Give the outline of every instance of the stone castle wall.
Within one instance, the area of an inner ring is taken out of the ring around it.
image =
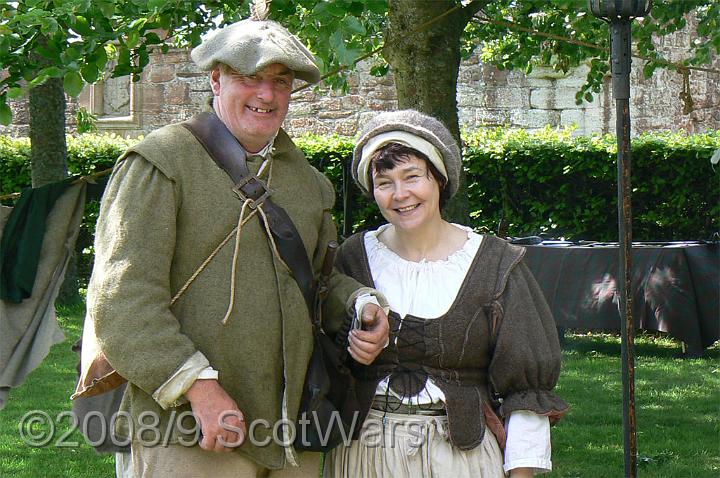
[[[592,103],[575,104],[575,94],[584,81],[586,69],[582,67],[566,75],[547,69],[537,69],[529,75],[517,72],[501,71],[492,66],[483,64],[474,57],[462,64],[457,92],[461,127],[471,129],[486,126],[506,125],[534,129],[544,127],[577,125],[577,134],[615,132],[615,116],[609,78]],[[74,129],[74,113],[79,105],[99,115],[99,130],[131,136],[147,133],[161,126],[186,119],[200,108],[210,95],[208,73],[198,71],[186,51],[175,50],[163,55],[155,54],[138,83],[116,78],[107,84],[87,87],[79,98],[68,100],[68,129]],[[684,130],[691,133],[720,129],[720,74],[693,71],[690,77],[690,89],[695,108],[688,114],[683,114],[683,102],[678,98],[683,82],[682,74],[665,69],[658,69],[651,79],[643,79],[640,60],[635,59],[631,82],[632,88],[631,110],[633,134],[654,130]],[[322,134],[336,133],[343,136],[354,136],[366,121],[378,112],[396,109],[397,103],[392,77],[375,78],[369,75],[367,65],[361,64],[349,77],[349,93],[341,95],[325,88],[308,88],[294,95],[285,127],[292,136],[310,132]],[[684,31],[658,41],[657,48],[672,60],[679,61],[685,57],[692,37]],[[13,104],[15,112],[14,123],[0,132],[27,136],[27,114],[24,103]],[[720,69],[720,62],[717,58],[712,68]]]

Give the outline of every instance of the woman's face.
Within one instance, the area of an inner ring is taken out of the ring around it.
[[[382,214],[386,220],[397,228],[409,231],[419,228],[440,217],[439,201],[440,197],[440,186],[429,171],[426,161],[411,155],[406,161],[400,162],[393,168],[385,170],[380,173],[373,171],[373,194]]]

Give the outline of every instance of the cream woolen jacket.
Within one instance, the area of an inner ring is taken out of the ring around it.
[[[155,131],[121,157],[103,198],[96,234],[96,261],[88,292],[88,314],[94,324],[101,349],[117,371],[131,382],[121,407],[133,417],[134,440],[138,440],[138,415],[149,410],[162,418],[157,426],[162,442],[176,443],[183,436],[170,419],[190,410],[188,404],[164,411],[150,395],[196,352],[200,350],[219,373],[219,382],[243,410],[248,425],[261,418],[271,425],[254,428],[256,443],[272,437],[272,426],[282,418],[296,419],[307,364],[313,347],[310,321],[302,294],[286,267],[274,257],[266,234],[256,216],[244,225],[241,232],[234,311],[225,326],[221,322],[230,301],[230,282],[234,240],[225,245],[172,308],[169,301],[206,258],[237,224],[242,203],[232,190],[233,182],[213,161],[189,131],[179,125],[171,125]],[[330,213],[335,196],[332,184],[309,163],[283,130],[275,140],[271,184],[273,201],[287,211],[299,231],[316,273],[320,270],[327,242],[337,237]],[[342,318],[352,294],[362,285],[336,272],[331,278],[325,316]],[[285,451],[271,441],[268,446],[254,446],[248,438],[237,451],[272,469],[285,466]],[[116,427],[121,437],[127,435],[131,428],[121,419]],[[249,169],[256,173],[260,160],[248,160]]]

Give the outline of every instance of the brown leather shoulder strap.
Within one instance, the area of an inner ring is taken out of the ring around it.
[[[304,297],[312,318],[315,296],[315,284],[313,271],[301,237],[290,217],[285,210],[270,200],[271,191],[262,180],[251,174],[247,166],[245,150],[222,122],[214,113],[206,112],[194,116],[181,124],[195,136],[219,167],[229,175],[235,184],[234,190],[240,197],[254,200],[251,207],[261,207],[267,216],[268,225],[280,255],[290,269]],[[258,216],[262,222],[262,217]]]

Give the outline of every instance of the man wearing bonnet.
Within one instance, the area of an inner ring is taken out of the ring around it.
[[[121,407],[133,420],[117,420],[116,438],[132,440],[132,464],[135,476],[253,476],[318,476],[320,454],[297,451],[289,445],[285,427],[272,428],[283,420],[295,420],[313,342],[308,310],[298,285],[274,249],[255,210],[243,208],[230,177],[217,166],[198,140],[181,124],[171,124],[155,131],[120,157],[102,202],[96,235],[96,261],[88,292],[88,322],[93,326],[101,349],[116,371],[130,382]],[[317,83],[320,75],[311,53],[286,29],[272,21],[244,20],[215,31],[190,53],[194,62],[209,73],[213,96],[210,108],[246,151],[248,168],[271,190],[271,200],[287,211],[301,237],[315,274],[319,272],[328,242],[337,238],[330,211],[336,195],[330,181],[310,165],[281,127],[287,113],[294,79]],[[371,363],[388,340],[388,325],[382,295],[335,271],[330,277],[326,316],[341,317],[347,308],[359,310],[366,327],[351,334],[349,353],[360,363]],[[193,420],[177,420],[191,412],[201,425],[200,440],[194,439]],[[206,266],[187,286],[188,280],[206,260]],[[228,236],[230,240],[213,256],[213,252]]]

